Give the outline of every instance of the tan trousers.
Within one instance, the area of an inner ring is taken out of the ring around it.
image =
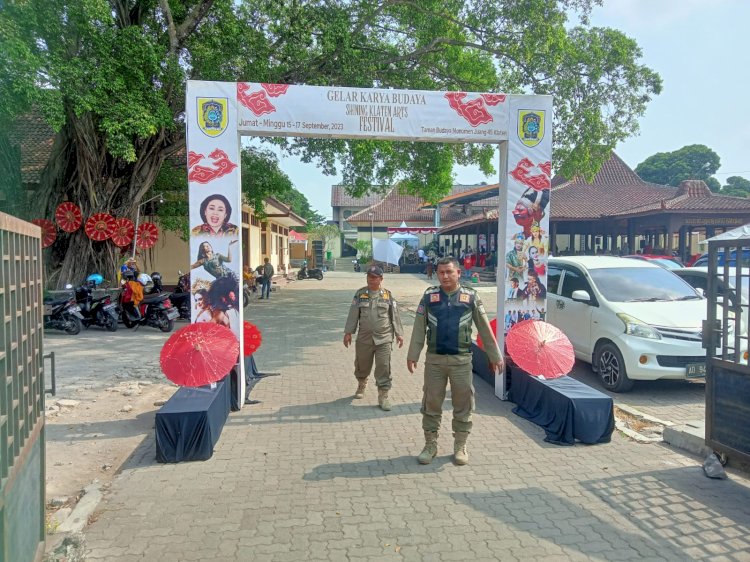
[[[373,360],[375,364],[374,376],[378,389],[390,389],[392,385],[390,361],[392,342],[376,345],[371,341],[356,340],[355,345],[355,360],[354,365],[355,369],[354,373],[356,378],[360,380],[367,379],[372,369]]]
[[[464,356],[443,356],[431,354],[427,354],[424,373],[423,399],[421,409],[423,430],[434,432],[439,431],[442,417],[442,408],[446,394],[447,384],[450,380],[453,413],[452,428],[454,432],[470,432],[472,427],[472,416],[475,406],[471,356],[468,356],[468,362]]]

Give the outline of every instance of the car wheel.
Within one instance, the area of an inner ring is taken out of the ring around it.
[[[628,392],[633,386],[633,381],[628,378],[625,364],[622,356],[618,348],[613,343],[605,343],[598,347],[596,355],[595,363],[601,382],[606,389],[615,392]]]

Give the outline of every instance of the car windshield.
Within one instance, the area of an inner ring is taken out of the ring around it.
[[[665,269],[646,267],[619,267],[613,268],[590,269],[589,273],[599,291],[605,299],[611,302],[645,302],[691,300],[700,299],[695,290],[682,279]]]

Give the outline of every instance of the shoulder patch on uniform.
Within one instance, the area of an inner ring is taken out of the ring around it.
[[[369,299],[370,297],[368,293],[360,293],[359,296],[360,299]]]
[[[421,304],[417,307],[416,313],[419,314],[423,315],[424,313],[424,306],[425,305]]]
[[[440,302],[440,294],[438,293],[432,293],[431,295],[430,293],[430,297],[429,301],[432,303],[436,302]]]
[[[382,293],[382,298],[385,300],[390,300],[391,296],[389,291],[384,289]]]

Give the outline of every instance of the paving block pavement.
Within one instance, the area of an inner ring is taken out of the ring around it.
[[[353,350],[342,347],[343,325],[354,290],[363,284],[362,275],[338,273],[318,282],[291,283],[269,301],[253,302],[245,311],[263,332],[263,344],[256,357],[260,371],[280,371],[283,376],[264,379],[252,392],[261,403],[231,414],[213,455],[207,462],[156,464],[154,436],[144,441],[127,462],[86,530],[87,560],[257,560],[266,561],[329,560],[750,560],[750,483],[745,475],[732,472],[725,482],[704,477],[699,460],[657,444],[639,444],[615,433],[610,444],[561,447],[545,443],[543,430],[512,413],[513,404],[496,399],[489,385],[476,378],[477,409],[469,442],[470,464],[459,468],[451,462],[450,403],[447,399],[437,458],[428,466],[415,461],[423,443],[420,413],[422,376],[406,371],[406,348],[393,350],[393,410],[380,411],[374,384],[369,385],[363,400],[354,400]],[[385,283],[406,305],[423,291],[426,282],[416,276],[393,276]],[[403,315],[408,343],[413,316]]]

